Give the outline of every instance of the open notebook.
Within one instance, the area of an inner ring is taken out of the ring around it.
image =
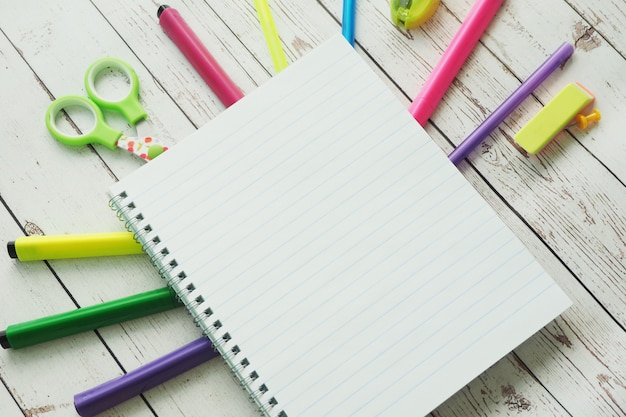
[[[563,311],[570,301],[380,80],[340,35],[311,52],[164,154],[111,187],[112,202],[165,277],[266,415],[295,417],[348,416],[415,416],[427,413]]]

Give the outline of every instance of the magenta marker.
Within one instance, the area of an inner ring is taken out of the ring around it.
[[[497,12],[503,0],[477,0],[465,19],[424,85],[410,106],[409,111],[421,126],[425,126],[427,122],[482,35]]]
[[[177,10],[165,5],[161,5],[158,10],[157,15],[159,19],[159,23],[165,32],[176,45],[225,106],[228,107],[243,97],[243,93],[230,78],[183,19]]]

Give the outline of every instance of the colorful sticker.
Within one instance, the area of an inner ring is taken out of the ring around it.
[[[143,137],[129,137],[123,136],[117,141],[117,146],[129,152],[134,154],[147,161],[153,159],[168,149],[168,147],[161,144],[159,140],[151,136]]]

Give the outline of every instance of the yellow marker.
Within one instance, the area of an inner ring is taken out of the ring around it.
[[[254,2],[262,29],[277,73],[286,68],[288,64],[282,47],[281,42],[274,23],[269,6],[266,0],[254,0]]]
[[[47,260],[58,259],[77,258],[139,254],[143,253],[141,245],[134,239],[134,235],[129,232],[114,232],[110,233],[103,233],[45,236],[27,236],[18,238],[14,241],[6,243],[10,258],[16,258],[21,261]]]
[[[578,114],[593,102],[595,96],[579,83],[571,83],[565,87],[537,114],[516,134],[514,138],[516,143],[518,144],[530,154],[535,154],[541,150],[547,143],[568,125],[571,121],[576,119]],[[599,120],[599,111],[591,119],[592,120]],[[586,116],[585,120],[590,119],[590,116]]]

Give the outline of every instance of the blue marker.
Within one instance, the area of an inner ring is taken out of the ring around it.
[[[351,45],[354,46],[355,20],[356,7],[355,6],[356,0],[344,0],[343,3],[342,26],[342,34]]]

